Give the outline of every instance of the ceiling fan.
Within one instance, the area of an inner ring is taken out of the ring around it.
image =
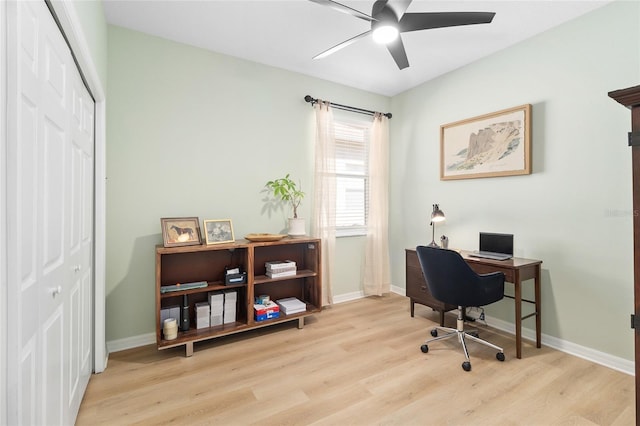
[[[336,45],[315,56],[313,59],[323,58],[371,34],[376,42],[385,44],[400,70],[409,67],[409,63],[402,40],[399,35],[400,33],[437,28],[486,23],[490,23],[496,14],[492,12],[443,12],[405,13],[412,0],[376,0],[372,7],[371,16],[332,0],[309,0],[315,3],[330,7],[340,12],[362,19],[371,23],[371,29]]]

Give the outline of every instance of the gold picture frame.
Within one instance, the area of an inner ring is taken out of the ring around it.
[[[531,104],[526,104],[515,107],[443,125],[440,129],[440,180],[448,180],[503,176],[524,175],[531,173]]]
[[[201,236],[198,217],[182,217],[180,218],[161,218],[161,224],[164,247],[174,247],[196,245],[202,244]]]
[[[235,241],[232,223],[231,219],[221,219],[219,220],[204,220],[203,227],[204,227],[205,239],[207,245],[214,244],[231,243]]]

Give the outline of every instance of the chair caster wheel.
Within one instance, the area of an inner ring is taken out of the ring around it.
[[[425,344],[420,347],[422,348],[420,348],[423,353],[427,353],[429,349],[428,347],[429,346]]]
[[[500,361],[504,361],[505,360],[505,356],[503,352],[499,352],[496,354],[496,358]]]
[[[438,333],[437,329],[432,329],[430,333],[433,337],[437,337],[438,335]]]
[[[471,370],[471,365],[469,361],[466,361],[462,363],[462,367],[464,371],[468,371],[467,372]]]

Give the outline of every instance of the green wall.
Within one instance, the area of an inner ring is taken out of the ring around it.
[[[640,3],[618,1],[503,51],[396,96],[388,98],[306,76],[221,55],[117,27],[108,27],[107,268],[107,341],[132,339],[154,332],[154,245],[161,243],[160,217],[197,216],[201,219],[232,218],[237,239],[250,232],[281,232],[288,212],[265,213],[261,189],[267,180],[289,173],[300,179],[307,192],[312,188],[314,110],[303,101],[304,94],[371,109],[391,111],[390,212],[392,283],[400,292],[404,287],[404,249],[430,241],[428,217],[432,203],[439,203],[448,217],[437,233],[449,235],[451,247],[476,248],[478,231],[514,232],[517,256],[543,259],[542,320],[544,337],[568,345],[574,344],[628,360],[633,359],[633,338],[628,319],[633,307],[632,210],[630,152],[625,140],[630,129],[630,112],[606,96],[609,91],[636,85],[640,74]],[[533,175],[524,176],[440,182],[439,178],[439,125],[527,103],[533,105]],[[336,299],[360,294],[363,238],[338,239],[335,292]],[[507,300],[489,308],[488,315],[501,321],[513,323],[513,302]],[[302,207],[302,215],[309,218],[312,206],[309,197]],[[524,326],[533,328],[531,319]]]
[[[236,240],[251,232],[283,232],[288,210],[269,214],[265,209],[263,187],[268,180],[291,173],[309,194],[301,208],[301,216],[310,219],[313,177],[314,111],[303,99],[306,95],[375,110],[388,111],[391,99],[333,83],[203,50],[110,25],[108,31],[107,174],[107,237],[106,316],[107,342],[154,333],[155,244],[161,244],[160,217],[196,216],[201,219],[232,219]],[[336,257],[351,260],[336,271],[335,296],[360,292],[359,270],[352,267],[361,263],[360,255],[354,248],[362,245],[362,237],[337,241]]]
[[[80,21],[87,45],[103,87],[106,92],[107,76],[107,41],[108,37],[107,30],[107,24],[103,8],[102,1],[94,0],[73,0],[72,3]]]
[[[392,209],[391,225],[392,283],[404,282],[404,249],[431,241],[428,219],[432,203],[439,203],[448,220],[437,228],[437,235],[447,234],[452,248],[477,249],[478,231],[515,233],[516,256],[543,260],[542,285],[542,331],[545,335],[629,360],[633,360],[633,334],[629,327],[629,314],[633,312],[633,274],[631,152],[626,141],[630,126],[630,112],[606,95],[610,91],[637,85],[640,77],[640,2],[618,1],[496,54],[392,98],[391,204],[403,209]],[[532,105],[532,175],[450,181],[439,181],[439,125],[527,103]],[[507,299],[488,308],[488,315],[513,323],[513,301]],[[534,329],[531,319],[525,321],[525,326]],[[525,314],[532,311],[525,305]]]

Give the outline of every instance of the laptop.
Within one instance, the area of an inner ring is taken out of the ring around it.
[[[504,234],[480,232],[479,235],[479,250],[469,254],[470,256],[475,257],[497,260],[507,260],[513,258],[513,234]]]

